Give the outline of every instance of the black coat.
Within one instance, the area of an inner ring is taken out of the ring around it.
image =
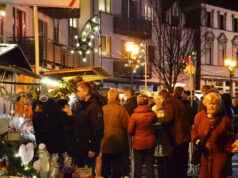
[[[138,105],[137,102],[137,98],[136,97],[132,97],[132,98],[127,99],[124,105],[123,106],[128,112],[130,116],[131,116],[134,111],[135,107],[136,109]]]
[[[68,145],[66,139],[66,134],[64,128],[65,126],[62,114],[59,107],[53,100],[50,99],[46,102],[40,102],[38,101],[41,106],[43,111],[41,112],[34,112],[33,119],[33,124],[36,137],[36,140],[38,144],[43,143],[47,144],[46,145],[46,149],[52,154],[53,153],[58,153],[60,154],[68,150]]]
[[[96,156],[99,152],[100,147],[100,143],[103,135],[103,112],[101,106],[100,106],[95,98],[90,98],[87,102],[79,101],[77,102],[75,110],[73,114],[75,118],[75,125],[73,135],[73,152],[75,156],[86,157],[87,157],[88,153],[88,151],[92,151],[96,153]]]

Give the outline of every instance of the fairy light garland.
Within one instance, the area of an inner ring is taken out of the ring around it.
[[[91,54],[91,52],[93,52],[97,53],[98,51],[99,50],[93,47],[93,42],[95,38],[95,36],[99,33],[100,25],[100,20],[98,16],[94,16],[88,20],[84,26],[79,36],[77,35],[74,37],[76,41],[77,39],[76,48],[70,52],[73,53],[77,53],[81,55],[82,57],[83,62],[86,62],[87,60],[87,56]]]

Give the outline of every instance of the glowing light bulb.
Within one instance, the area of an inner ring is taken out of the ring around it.
[[[71,50],[71,54],[74,54],[74,50]]]
[[[94,35],[91,35],[90,38],[93,39],[94,39]]]
[[[6,12],[4,11],[0,11],[0,16],[6,16]]]
[[[78,47],[81,45],[78,43],[75,45]]]
[[[90,50],[88,50],[87,49],[86,54],[90,54]]]
[[[98,51],[97,47],[96,49],[95,47],[94,52],[97,53]]]
[[[87,23],[86,28],[90,28],[90,24],[88,24]]]
[[[74,38],[77,39],[78,39],[78,35],[75,35]]]
[[[83,62],[86,62],[88,60],[85,58],[83,58]]]

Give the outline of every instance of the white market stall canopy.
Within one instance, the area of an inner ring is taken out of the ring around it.
[[[20,74],[22,74],[35,78],[40,78],[40,76],[32,72],[30,65],[23,52],[20,47],[16,44],[12,44],[0,43],[0,70],[4,70]]]
[[[3,4],[17,4],[21,5],[34,6],[47,7],[51,7],[68,8],[79,8],[80,4],[79,1],[81,0],[0,0],[0,3]]]

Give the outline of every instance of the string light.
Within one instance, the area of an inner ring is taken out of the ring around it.
[[[78,39],[78,35],[75,35],[74,38],[77,39]]]
[[[98,52],[98,49],[93,49],[93,40],[95,39],[95,35],[98,34],[100,27],[99,21],[99,17],[97,16],[95,16],[93,17],[87,21],[83,28],[80,36],[77,36],[76,34],[75,38],[77,41],[76,45],[76,49],[73,50],[83,56],[82,60],[85,62],[86,60],[86,56],[90,54],[92,52],[90,51]]]
[[[86,62],[86,58],[84,56],[83,61],[84,62]]]
[[[74,54],[74,50],[71,50],[71,54]]]

